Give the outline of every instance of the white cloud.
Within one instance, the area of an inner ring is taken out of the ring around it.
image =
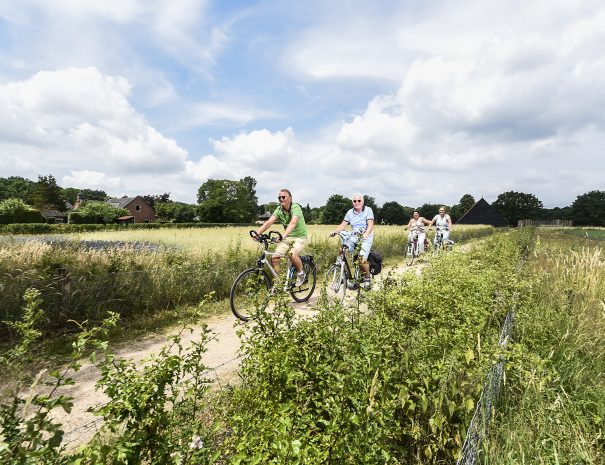
[[[78,171],[70,170],[70,174],[63,176],[60,185],[84,188],[105,190],[111,192],[115,192],[124,187],[120,177],[110,177],[101,172],[88,170],[82,170]]]
[[[219,140],[212,140],[211,143],[216,152],[231,163],[240,167],[256,167],[262,170],[271,170],[276,166],[290,166],[293,160],[295,149],[293,145],[295,137],[291,127],[283,131],[273,133],[265,129],[252,131],[248,133],[242,133],[232,138],[223,137]]]
[[[14,82],[0,86],[0,104],[4,110],[0,115],[0,149],[5,153],[18,152],[22,163],[29,166],[34,175],[47,172],[55,173],[59,171],[84,172],[99,171],[111,177],[135,177],[142,174],[158,172],[167,173],[183,171],[187,153],[174,140],[164,137],[133,109],[128,100],[130,86],[124,78],[104,75],[94,68],[81,69],[70,68],[65,70],[40,72],[26,81]]]

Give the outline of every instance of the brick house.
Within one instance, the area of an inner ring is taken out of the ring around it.
[[[140,196],[134,197],[109,198],[105,201],[116,208],[123,208],[128,210],[136,223],[155,222],[155,213],[152,207]]]

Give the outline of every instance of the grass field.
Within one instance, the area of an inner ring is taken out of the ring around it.
[[[605,240],[605,228],[601,229],[591,228],[571,228],[564,230],[566,234],[577,236],[586,239],[601,241]]]
[[[249,232],[253,227],[247,227],[207,228],[176,229],[172,230],[163,229],[159,230],[137,230],[115,231],[83,233],[70,235],[73,239],[88,241],[137,241],[179,246],[194,251],[220,251],[235,246],[239,243],[243,249],[256,250],[257,244],[250,239]],[[309,241],[316,241],[326,239],[329,233],[334,230],[335,225],[308,225]],[[376,228],[375,236],[382,236],[396,234],[400,234],[403,242],[405,232],[402,226],[381,226]],[[283,228],[275,224],[272,229],[283,233]]]

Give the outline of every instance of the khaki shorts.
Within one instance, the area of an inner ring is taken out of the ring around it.
[[[278,244],[275,249],[275,253],[280,256],[285,256],[286,253],[290,254],[295,253],[299,255],[307,243],[307,238],[295,237],[288,237]]]

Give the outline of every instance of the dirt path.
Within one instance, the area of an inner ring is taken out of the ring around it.
[[[63,388],[61,394],[72,396],[74,404],[71,414],[67,414],[62,411],[56,411],[54,417],[65,426],[65,443],[71,448],[90,440],[101,425],[101,420],[86,410],[90,408],[102,404],[108,400],[104,394],[95,389],[95,384],[100,376],[96,366],[86,362],[78,372],[72,374],[76,384]],[[204,355],[204,364],[209,368],[208,375],[219,387],[236,380],[239,366],[239,356],[240,340],[236,333],[240,325],[231,313],[211,317],[204,322],[208,327],[214,336],[207,346],[207,351]],[[159,352],[166,343],[168,336],[179,330],[173,328],[160,334],[155,334],[136,340],[130,341],[123,347],[115,350],[118,357],[140,362]],[[397,265],[384,267],[381,274],[376,277],[373,290],[379,289],[382,276],[392,273],[414,272],[419,275],[428,262],[420,260],[409,267],[402,263]],[[295,310],[299,315],[312,317],[315,313],[314,307],[320,292],[318,288],[307,303],[291,303]],[[182,334],[183,346],[188,346],[192,341],[201,339],[201,325],[191,332],[187,331]]]

